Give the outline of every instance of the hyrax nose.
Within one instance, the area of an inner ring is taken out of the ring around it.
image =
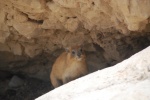
[[[81,56],[81,52],[78,52],[77,55],[79,58]]]

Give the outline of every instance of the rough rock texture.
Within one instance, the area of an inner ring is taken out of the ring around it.
[[[0,0],[0,10],[1,8],[0,15],[0,51],[8,51],[13,53],[16,55],[21,55],[25,54],[32,57],[40,53],[44,50],[50,53],[58,48],[78,43],[96,43],[105,49],[103,46],[102,39],[100,38],[105,38],[108,36],[110,37],[112,42],[115,42],[115,38],[119,39],[124,36],[121,34],[128,35],[133,33],[130,31],[139,31],[144,30],[144,32],[150,32],[149,28],[149,23],[150,11],[149,7],[150,5],[150,1],[148,0],[141,1],[137,0],[126,0],[122,1],[118,0],[63,0]],[[101,42],[96,41],[98,37]],[[109,34],[110,31],[113,34]],[[144,34],[143,32],[138,34]],[[117,45],[116,43],[113,44]]]
[[[81,78],[71,82],[67,83],[67,84],[57,88],[50,92],[36,99],[37,100],[52,100],[50,99],[57,100],[101,100],[99,99],[108,100],[149,100],[150,98],[150,59],[149,61],[150,53],[150,47],[149,47],[144,50],[138,53],[118,64],[114,66],[93,73]]]
[[[123,0],[125,1],[117,0],[0,0],[0,70],[12,71],[16,73],[24,73],[28,74],[42,78],[48,77],[49,72],[50,70],[49,66],[51,66],[54,60],[61,52],[62,48],[72,45],[79,44],[83,44],[88,56],[88,61],[89,65],[95,67],[89,68],[93,71],[119,62],[137,52],[150,45],[150,0],[139,1],[141,0]]]

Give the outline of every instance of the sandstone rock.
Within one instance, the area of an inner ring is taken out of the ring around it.
[[[149,93],[150,87],[150,62],[149,58],[150,54],[150,47],[149,47],[144,50],[136,54],[120,63],[116,65],[93,73],[86,76],[70,82],[49,92],[38,98],[35,100],[51,100],[49,99],[58,100],[85,100],[83,99],[92,100],[104,99],[107,100],[142,100],[140,99],[149,100],[150,98],[150,91]]]
[[[7,25],[5,23],[6,19],[5,21],[6,14],[2,9],[0,12],[0,43],[5,43],[6,38],[10,35],[9,29]]]
[[[28,22],[22,23],[14,22],[13,25],[16,30],[22,35],[28,38],[29,39],[33,37],[35,36],[33,35],[35,35],[37,31],[36,32],[38,25],[36,23]]]
[[[8,45],[11,50],[12,53],[13,51],[13,54],[18,55],[22,55],[22,51],[21,46],[19,43],[12,42],[8,44]]]
[[[38,45],[28,45],[24,44],[25,50],[25,52],[28,56],[33,57],[39,54],[40,51],[41,53],[41,48],[40,50]]]
[[[11,51],[8,45],[1,43],[0,44],[0,51],[6,51],[11,52]]]
[[[57,23],[61,23],[56,19],[54,19],[56,18],[51,16],[49,19],[45,20],[44,21],[42,25],[40,26],[44,29],[63,29],[63,26],[60,24]]]
[[[142,30],[149,33],[149,25],[150,9],[148,9],[150,5],[149,0],[146,0],[143,2],[136,0],[132,0],[128,1],[128,0],[123,1],[115,0],[109,1],[111,0],[74,0],[48,0],[50,1],[44,0],[16,0],[18,1],[10,0],[1,0],[0,3],[0,43],[6,44],[15,40],[16,42],[16,47],[18,47],[18,44],[27,45],[35,45],[40,44],[39,48],[42,49],[39,51],[45,51],[51,53],[55,50],[65,46],[65,45],[80,44],[95,43],[102,47],[107,54],[110,55],[110,59],[118,60],[126,55],[121,56],[117,46],[118,46],[115,39],[112,36],[117,37],[116,32],[117,34],[119,30],[119,34],[122,35],[118,40],[122,39],[125,35],[130,37],[134,32],[131,31],[141,32],[135,36],[137,36],[140,34],[146,34],[141,31]],[[23,48],[12,53],[21,55],[25,53]],[[109,35],[109,40],[105,35],[105,33]],[[35,44],[30,44],[30,41],[37,41],[33,43]],[[19,42],[16,38],[16,34],[19,38]],[[114,39],[114,43],[109,43],[110,39],[112,42]],[[78,39],[80,41],[73,42]],[[25,52],[30,57],[29,53]],[[45,37],[48,41],[45,41]],[[40,45],[46,45],[44,47]],[[112,34],[108,34],[111,32]],[[112,50],[110,53],[110,49]],[[31,54],[34,55],[36,54]]]
[[[15,88],[19,87],[23,85],[23,80],[17,76],[13,76],[9,83],[9,87],[11,88]]]
[[[66,23],[65,24],[65,28],[71,32],[73,32],[77,30],[79,23],[80,22],[76,19],[68,19]]]

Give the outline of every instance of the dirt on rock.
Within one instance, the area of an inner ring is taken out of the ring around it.
[[[54,88],[51,87],[51,83],[49,81],[45,81],[33,78],[27,77],[23,77],[25,78],[22,78],[24,82],[24,83],[21,87],[15,88],[9,88],[8,85],[10,81],[10,78],[8,78],[4,80],[0,79],[0,100],[33,100],[38,97],[48,92]]]

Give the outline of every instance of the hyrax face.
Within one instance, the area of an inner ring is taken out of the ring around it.
[[[80,61],[81,60],[82,60],[84,53],[81,47],[82,46],[74,46],[72,47],[66,49],[66,50],[70,55],[71,57],[75,58],[75,59]]]

